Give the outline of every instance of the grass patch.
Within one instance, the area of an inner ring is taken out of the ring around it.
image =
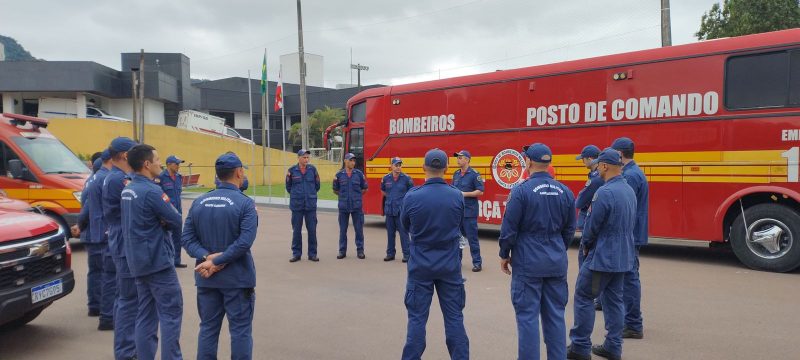
[[[257,186],[250,186],[244,194],[251,196],[270,196],[270,187],[271,189],[271,196],[280,198],[286,196],[285,185],[259,185]],[[318,199],[327,200],[337,200],[338,198],[333,192],[330,182],[327,183],[323,182],[318,193]],[[199,192],[201,193],[210,191],[212,188],[202,187],[196,188],[184,188],[183,192]]]

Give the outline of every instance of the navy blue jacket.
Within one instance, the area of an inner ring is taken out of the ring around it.
[[[459,247],[459,241],[461,237],[460,226],[464,216],[464,198],[460,191],[447,183],[441,178],[428,179],[422,186],[413,188],[405,195],[400,217],[401,225],[410,233],[410,256],[408,264],[408,272],[409,278],[422,279],[461,279],[461,251]]]
[[[132,180],[124,189],[121,194],[121,223],[124,240],[124,248],[126,259],[132,275],[136,277],[144,276],[174,267],[174,251],[173,242],[167,231],[180,231],[182,219],[180,214],[170,203],[169,199],[159,186],[150,179],[140,174],[134,174]]]
[[[304,175],[300,170],[299,165],[295,165],[289,168],[286,177],[285,184],[286,190],[289,194],[290,198],[290,209],[293,211],[311,211],[317,209],[317,193],[320,188],[320,178],[316,168],[312,165],[308,164]]]
[[[577,225],[577,229],[582,229],[595,193],[604,183],[597,170],[589,172],[587,181],[584,188],[578,194],[575,201],[575,208],[579,210]]]
[[[80,230],[80,237],[81,242],[86,243],[91,243],[90,236],[90,231],[87,231],[90,226],[90,205],[88,201],[88,197],[89,193],[88,190],[90,186],[94,176],[90,176],[86,181],[82,190],[80,198],[81,208],[78,218],[77,224]]]
[[[258,224],[258,217],[254,201],[230,183],[220,183],[216,189],[202,195],[193,201],[184,225],[181,243],[189,255],[201,262],[203,257],[215,253],[223,253],[212,261],[217,265],[225,264],[225,268],[206,279],[195,273],[195,282],[197,287],[220,288],[254,288],[256,284],[255,268],[251,248],[256,236]]]
[[[102,166],[92,177],[92,182],[87,188],[90,213],[89,228],[90,233],[89,237],[93,243],[105,243],[108,241],[107,230],[104,220],[103,207],[103,198],[102,191],[105,180],[110,171]]]
[[[413,188],[413,180],[407,175],[401,172],[398,176],[397,180],[395,180],[393,174],[391,172],[384,176],[381,183],[381,190],[386,193],[384,205],[384,214],[387,216],[399,216],[401,211],[403,198],[410,189]]]
[[[335,174],[333,182],[333,191],[338,193],[338,210],[348,212],[363,212],[362,199],[363,192],[367,190],[368,186],[364,173],[357,169],[353,169],[349,177],[345,169],[342,169]]]
[[[108,230],[108,240],[110,253],[114,257],[120,258],[125,257],[121,227],[121,216],[120,205],[121,193],[130,180],[129,176],[118,167],[113,166],[109,173],[104,180],[102,192],[103,206],[103,218]]]
[[[635,161],[631,161],[623,167],[623,176],[636,195],[636,203],[637,207],[636,222],[634,233],[637,246],[647,245],[648,241],[648,220],[649,198],[649,189],[646,177]]]
[[[174,181],[170,176],[168,170],[164,170],[158,177],[156,182],[158,183],[164,192],[169,198],[171,203],[179,213],[182,213],[181,197],[182,189],[182,174],[176,173]]]
[[[484,182],[477,171],[470,167],[467,170],[463,175],[461,169],[456,170],[453,176],[453,186],[463,192],[471,192],[477,190],[484,191]],[[478,207],[478,198],[474,197],[464,197],[465,208],[464,217],[471,218],[478,217],[479,212]]]
[[[502,222],[499,240],[501,258],[507,258],[511,255],[513,271],[521,275],[533,277],[557,277],[566,276],[568,267],[567,248],[574,236],[575,224],[574,196],[568,187],[557,181],[547,172],[537,172],[511,190]]]
[[[592,203],[590,212],[583,229],[581,247],[590,249],[589,253],[584,262],[591,270],[606,272],[627,272],[633,268],[635,255],[634,240],[634,230],[636,218],[636,197],[633,191],[622,176],[616,176],[599,188]]]

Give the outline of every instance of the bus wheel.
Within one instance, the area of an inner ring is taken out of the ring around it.
[[[800,266],[800,215],[795,211],[785,206],[774,204],[759,204],[745,210],[744,216],[739,215],[733,224],[730,237],[732,249],[741,262],[752,269],[780,272],[788,272]]]

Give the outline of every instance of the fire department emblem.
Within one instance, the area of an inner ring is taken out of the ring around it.
[[[516,150],[510,149],[505,149],[498,153],[494,158],[492,162],[492,169],[493,177],[497,184],[506,189],[510,189],[524,178],[525,166],[524,156]]]

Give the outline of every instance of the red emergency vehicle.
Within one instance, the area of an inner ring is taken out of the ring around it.
[[[508,191],[525,176],[522,146],[541,141],[553,149],[556,177],[577,193],[587,180],[587,171],[575,157],[585,145],[593,144],[605,149],[616,137],[627,136],[636,141],[635,158],[646,174],[650,185],[650,236],[716,242],[730,242],[738,258],[749,267],[784,272],[800,267],[800,43],[800,29],[773,32],[469,76],[366,90],[350,99],[344,129],[346,150],[357,155],[357,166],[366,172],[370,187],[379,188],[380,179],[388,172],[391,157],[403,157],[405,171],[420,184],[424,176],[421,167],[425,151],[437,147],[451,153],[465,148],[473,154],[471,165],[486,179],[486,191],[480,199],[480,223],[500,224]],[[367,192],[363,207],[367,214],[382,214],[380,192]],[[447,175],[451,177],[456,165],[454,158]]]
[[[48,121],[44,119],[16,114],[3,113],[0,117],[0,188],[11,198],[26,201],[32,206],[40,207],[63,228],[65,234],[69,233],[69,227],[75,224],[81,208],[80,197],[85,181],[91,172],[83,162],[60,141],[47,130]]]

